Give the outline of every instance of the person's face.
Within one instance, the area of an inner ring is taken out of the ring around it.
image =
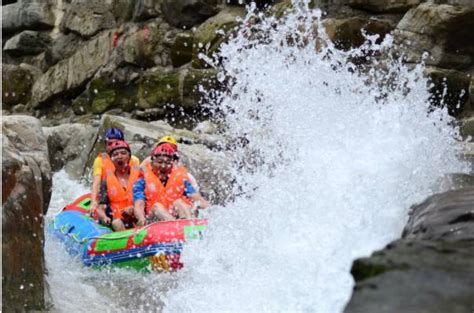
[[[126,166],[128,166],[130,159],[130,154],[127,149],[123,148],[119,148],[121,149],[117,149],[112,152],[111,157],[112,161],[117,169],[120,169]]]
[[[157,155],[152,161],[152,166],[155,171],[159,173],[168,173],[171,171],[173,160],[171,156],[165,155]]]

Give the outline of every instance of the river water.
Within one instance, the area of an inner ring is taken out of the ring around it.
[[[211,223],[203,240],[190,243],[183,252],[184,270],[173,274],[147,275],[125,270],[93,271],[68,256],[59,244],[46,234],[46,260],[49,273],[48,279],[55,310],[60,312],[79,311],[249,312],[305,312],[334,313],[342,311],[351,294],[353,281],[349,273],[354,258],[368,255],[399,236],[406,221],[409,207],[441,189],[439,182],[448,174],[468,171],[467,165],[457,159],[461,149],[457,133],[446,110],[430,108],[427,79],[422,76],[423,65],[410,70],[395,58],[364,57],[366,64],[363,70],[353,64],[364,55],[387,56],[392,41],[376,42],[374,37],[362,48],[344,52],[336,49],[327,41],[320,25],[318,39],[314,38],[314,26],[321,12],[300,8],[281,22],[251,14],[244,21],[245,26],[222,50],[220,79],[229,85],[226,93],[209,92],[208,105],[222,116],[226,139],[235,143],[233,157],[236,197],[224,206],[215,207],[206,213]],[[75,197],[87,191],[85,187],[70,180],[63,171],[54,176],[53,196],[48,214],[49,219]],[[259,26],[250,26],[255,19],[263,20]]]

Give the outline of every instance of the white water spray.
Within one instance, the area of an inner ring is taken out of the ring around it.
[[[220,77],[228,82],[228,91],[214,96],[213,105],[223,113],[227,136],[237,143],[234,152],[236,188],[243,195],[223,208],[210,212],[210,225],[203,241],[190,243],[183,254],[185,269],[181,272],[178,287],[168,293],[165,303],[166,312],[234,311],[273,312],[291,311],[304,312],[341,312],[350,296],[353,282],[349,272],[353,259],[370,253],[398,237],[406,221],[408,207],[436,191],[436,181],[447,173],[467,171],[466,165],[457,159],[460,147],[457,141],[457,131],[450,126],[452,120],[445,109],[430,108],[427,79],[422,76],[423,65],[410,69],[388,55],[391,45],[390,37],[378,45],[374,36],[363,47],[346,52],[338,50],[328,41],[319,20],[321,13],[301,6],[281,21],[251,13],[243,23],[247,27],[223,47],[219,57],[222,62]],[[258,25],[248,26],[254,18],[261,20]],[[353,64],[363,57],[365,66]],[[316,24],[319,30],[318,37],[314,36]]]

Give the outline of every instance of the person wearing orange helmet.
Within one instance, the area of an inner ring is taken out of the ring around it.
[[[107,168],[101,189],[99,201],[98,213],[100,221],[104,224],[109,225],[116,231],[120,231],[134,226],[135,220],[133,212],[133,186],[139,177],[140,170],[138,165],[134,164],[131,160],[131,151],[129,146],[124,140],[118,140],[109,146],[109,150],[110,158],[115,168]],[[105,209],[106,205],[110,205],[111,212],[108,215]]]
[[[193,187],[189,181],[189,176],[185,167],[177,164],[174,159],[176,152],[176,146],[169,143],[164,143],[159,145],[153,150],[150,158],[151,160],[146,166],[142,167],[142,176],[137,181],[134,186],[134,213],[137,219],[137,225],[141,226],[146,224],[147,220],[158,220],[165,221],[174,220],[178,218],[185,219],[193,218],[192,209],[193,202],[199,202],[200,208],[207,208],[209,204]]]
[[[105,152],[99,153],[95,159],[93,165],[93,172],[91,196],[91,206],[90,213],[94,216],[99,204],[99,194],[101,186],[101,182],[105,179],[105,174],[108,169],[113,169],[114,167],[113,163],[110,158],[109,151],[110,153],[110,148],[116,141],[124,140],[124,135],[122,131],[118,128],[107,128],[105,131],[104,141],[105,145]],[[139,165],[140,163],[139,159],[133,155],[131,158],[134,165]]]

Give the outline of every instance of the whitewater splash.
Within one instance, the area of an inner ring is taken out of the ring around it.
[[[222,93],[211,92],[212,107],[222,113],[226,136],[235,143],[234,175],[237,179],[236,192],[242,195],[224,207],[209,213],[210,225],[204,241],[191,243],[185,250],[183,260],[186,265],[180,276],[177,288],[169,291],[165,300],[165,311],[172,312],[236,311],[271,312],[293,311],[302,312],[341,312],[350,296],[353,284],[349,271],[354,258],[367,255],[400,236],[410,206],[438,190],[435,182],[448,173],[466,171],[468,167],[456,158],[461,148],[446,109],[431,107],[422,65],[410,69],[388,55],[392,43],[390,37],[376,44],[377,36],[368,37],[368,42],[363,47],[346,52],[338,50],[327,39],[319,19],[321,14],[302,5],[281,20],[251,12],[242,23],[246,26],[223,48],[218,58],[222,61],[221,82],[227,82],[228,90]],[[364,57],[364,67],[353,64]]]
[[[431,108],[422,65],[410,70],[396,59],[386,58],[384,62],[378,56],[386,56],[391,46],[390,37],[379,44],[373,36],[363,48],[340,52],[327,40],[319,20],[321,12],[300,7],[280,21],[251,12],[242,23],[245,27],[221,50],[220,80],[229,84],[226,92],[209,92],[210,107],[221,114],[228,142],[234,142],[233,165],[235,199],[224,207],[217,207],[207,212],[210,224],[203,240],[187,244],[183,256],[185,270],[171,275],[146,275],[124,270],[98,271],[83,267],[64,253],[63,249],[47,235],[46,254],[51,292],[58,311],[70,311],[85,308],[89,311],[153,311],[158,308],[168,312],[278,312],[289,311],[326,313],[341,312],[351,293],[353,281],[348,271],[354,258],[367,255],[399,236],[407,218],[408,207],[440,189],[436,182],[448,173],[467,171],[467,166],[456,158],[461,148],[457,140],[458,134],[446,110]],[[48,217],[88,189],[71,182],[62,171],[54,177],[54,193]],[[365,60],[364,66],[353,64],[366,55],[374,55]]]

